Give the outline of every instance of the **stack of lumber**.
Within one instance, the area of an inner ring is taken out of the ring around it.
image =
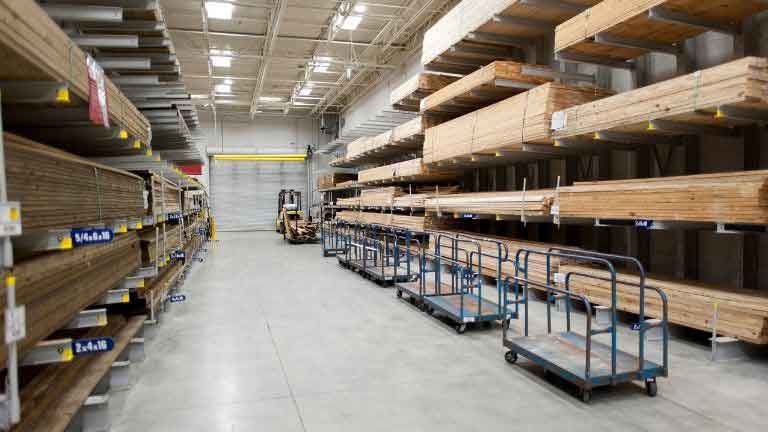
[[[410,182],[422,182],[427,181],[436,182],[454,179],[459,175],[453,171],[446,171],[428,167],[423,163],[421,158],[410,160],[375,168],[364,170],[359,172],[359,180],[361,183]]]
[[[555,26],[575,16],[579,11],[578,5],[584,5],[584,9],[599,2],[599,0],[568,0],[569,7],[563,8],[558,7],[559,2],[520,0],[464,0],[443,16],[443,17],[425,33],[422,54],[422,64],[443,72],[468,73],[475,69],[467,63],[484,65],[495,59],[514,59],[520,55],[508,47],[503,40],[511,38],[513,44],[519,45],[521,41],[529,40],[532,46],[537,39],[551,36]]]
[[[118,236],[110,243],[88,246],[36,256],[18,263],[14,268],[14,275],[16,279],[16,303],[26,307],[26,338],[20,342],[20,357],[39,341],[61,328],[83,309],[99,301],[107,291],[115,287],[139,266],[141,258],[136,232],[129,232]],[[0,364],[6,364],[6,344],[0,344]],[[0,289],[0,307],[4,308],[6,297],[4,283]]]
[[[724,0],[710,1],[688,0],[605,0],[558,26],[555,35],[555,52],[560,53],[567,53],[581,56],[619,61],[632,59],[651,51],[638,47],[644,44],[620,43],[624,41],[641,41],[650,46],[666,47],[674,53],[674,45],[708,31],[706,26],[685,25],[681,23],[663,19],[665,13],[683,13],[689,17],[726,28],[730,27],[741,30],[739,25],[744,18],[768,10],[768,4],[758,0]],[[652,14],[660,14],[658,19],[653,18]]]
[[[4,133],[6,174],[9,200],[22,202],[22,233],[28,234],[43,230],[75,228],[127,218],[140,218],[143,213],[143,200],[144,181],[141,177],[87,160],[59,150],[10,134]]]
[[[373,146],[373,137],[365,136],[366,137],[361,137],[351,142],[347,145],[347,149],[346,158],[349,160],[353,160],[359,156],[369,151]]]
[[[360,192],[360,206],[378,206],[391,207],[395,198],[403,194],[402,188],[393,186],[385,187],[370,189],[365,189]]]
[[[759,344],[768,344],[768,294],[757,290],[737,289],[730,289],[708,285],[700,282],[668,279],[650,275],[646,280],[646,285],[662,289],[669,298],[669,321],[678,325],[711,332],[715,305],[719,308],[716,329],[718,334],[733,337],[747,342]],[[587,296],[592,303],[611,306],[611,282],[580,276],[572,276],[570,286],[571,291]],[[617,309],[633,313],[639,313],[639,288],[628,284],[639,284],[639,276],[629,273],[619,273],[617,288]],[[580,264],[563,263],[560,267],[560,273],[577,272],[601,278],[610,278],[607,271]],[[661,318],[661,301],[655,292],[646,289],[646,301],[645,314],[649,317]]]
[[[180,225],[175,225],[166,224],[158,226],[150,227],[142,230],[139,234],[141,240],[142,260],[142,265],[147,266],[154,266],[156,262],[160,265],[164,265],[166,257],[173,251],[178,250],[180,246],[180,240],[181,230]]]
[[[192,190],[184,190],[182,194],[183,196],[183,210],[185,214],[189,214],[200,210],[205,207],[206,195],[205,191],[201,189],[196,189]]]
[[[421,112],[425,114],[441,113],[448,114],[464,114],[489,105],[514,95],[531,89],[541,84],[552,81],[552,69],[547,66],[530,65],[509,61],[495,61],[439,90],[421,101]]]
[[[152,173],[148,182],[149,190],[149,205],[148,214],[156,217],[165,216],[171,213],[176,213],[181,212],[181,203],[180,188],[175,184],[166,178]]]
[[[393,108],[408,111],[419,111],[420,107],[420,101],[425,97],[437,91],[456,80],[456,77],[426,73],[419,73],[396,88],[391,93],[390,100]]]
[[[0,19],[4,24],[0,30],[0,47],[6,67],[0,68],[0,81],[29,82],[60,82],[69,84],[70,103],[63,103],[70,106],[81,105],[78,101],[88,101],[89,87],[85,54],[47,14],[34,0],[1,0],[0,5]],[[110,120],[110,124],[122,127],[130,134],[131,138],[140,140],[144,145],[148,145],[151,136],[149,122],[117,87],[107,78],[105,82]],[[55,126],[57,120],[43,117],[39,119],[39,126]],[[84,116],[77,121],[88,122],[87,110],[81,110]],[[94,141],[80,140],[84,150]],[[71,142],[72,138],[58,131],[59,136]],[[29,130],[35,133],[36,127]],[[14,125],[6,123],[6,127]]]
[[[392,131],[391,140],[393,144],[403,145],[409,142],[417,141],[419,143],[423,142],[424,131],[428,128],[438,124],[428,118],[423,116],[419,116],[396,127]]]
[[[725,223],[758,224],[768,224],[768,170],[670,177],[596,182],[578,182],[573,186],[560,188],[558,198],[560,217],[573,217],[615,219],[631,219]]]
[[[338,198],[336,201],[336,205],[340,207],[349,208],[355,208],[360,206],[360,201],[361,203],[360,197],[350,197],[348,198]]]
[[[569,107],[582,104],[602,98],[607,93],[593,89],[575,88],[552,83],[548,83],[529,91],[517,95],[495,104],[431,128],[426,131],[423,160],[428,164],[481,154],[495,155],[502,151],[523,153],[523,144],[530,143],[550,146],[553,142],[550,126],[552,114]]]
[[[146,318],[144,315],[136,316],[127,319],[119,315],[109,315],[107,325],[102,327],[92,327],[77,335],[80,339],[111,337],[114,342],[113,350],[95,355],[77,356],[70,362],[51,364],[44,367],[22,387],[20,394],[21,408],[21,421],[10,430],[14,432],[64,432],[71,429],[71,423],[80,409],[104,377],[107,376],[120,355],[129,345],[143,325]]]
[[[318,189],[323,189],[332,188],[341,183],[344,182],[356,180],[357,177],[356,174],[346,173],[332,172],[323,174],[317,177],[317,185]]]
[[[159,269],[157,276],[146,282],[145,287],[137,290],[138,297],[147,299],[151,309],[156,310],[167,294],[183,270],[183,264],[180,262],[172,262],[169,266]]]
[[[768,79],[768,59],[747,57],[701,71],[562,110],[553,117],[552,127],[555,139],[560,139],[583,136],[591,140],[595,138],[608,140],[594,134],[605,131],[652,134],[680,134],[691,133],[684,127],[673,127],[678,124],[711,127],[725,127],[746,123],[736,118],[729,118],[726,107],[743,108],[764,113],[768,120],[768,92],[764,84]]]
[[[425,207],[428,211],[454,213],[470,213],[479,214],[504,215],[548,216],[555,196],[555,190],[534,190],[530,191],[488,192],[455,194],[446,196],[436,196],[426,200]]]
[[[336,214],[337,219],[348,222],[366,224],[373,224],[385,226],[392,226],[422,232],[428,227],[428,224],[423,216],[411,216],[399,215],[388,213],[365,212],[351,211],[341,211]]]

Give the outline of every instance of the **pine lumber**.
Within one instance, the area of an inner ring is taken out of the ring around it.
[[[142,261],[142,266],[154,266],[156,262],[160,267],[165,265],[169,254],[180,249],[180,242],[181,230],[180,225],[176,225],[165,223],[154,226],[150,226],[139,231],[139,236],[141,241]]]
[[[443,161],[452,161],[458,158],[470,158],[474,155],[488,155],[495,156],[502,152],[513,152],[525,155],[524,144],[537,144],[552,147],[553,139],[550,128],[552,114],[569,107],[586,103],[604,97],[606,92],[594,89],[578,88],[551,83],[547,83],[528,91],[514,96],[492,105],[428,129],[425,135],[423,160],[425,164],[432,164]],[[534,153],[532,157],[541,157],[541,153]]]
[[[418,73],[393,90],[390,97],[391,104],[395,109],[407,111],[419,111],[420,107],[420,101],[425,97],[439,90],[452,82],[456,81],[457,77],[427,73]]]
[[[669,321],[674,324],[705,331],[712,332],[714,308],[718,304],[717,334],[732,337],[748,342],[758,344],[768,344],[768,294],[757,290],[730,288],[710,285],[696,281],[679,280],[649,274],[646,280],[646,285],[662,289],[669,298]],[[575,292],[587,296],[592,304],[611,306],[611,282],[575,275],[571,277],[570,289]],[[617,275],[617,309],[633,313],[639,313],[639,289],[631,284],[639,284],[639,277],[633,273],[622,272]],[[600,278],[610,278],[607,271],[581,264],[565,263],[560,265],[560,273],[577,272]],[[661,299],[654,291],[646,290],[645,313],[648,317],[661,318]]]
[[[572,186],[560,188],[557,197],[560,217],[672,221],[750,224],[768,224],[768,170],[761,170],[671,177],[593,182],[577,182]]]
[[[40,255],[20,262],[13,268],[16,279],[16,303],[26,307],[27,337],[20,342],[20,356],[38,342],[62,327],[83,309],[100,300],[107,291],[115,287],[139,266],[141,257],[136,233],[132,231],[118,236],[110,243],[87,246]],[[6,362],[6,344],[0,344],[0,362]],[[0,288],[0,306],[5,307],[5,287]]]
[[[426,166],[423,162],[421,158],[414,159],[383,166],[360,171],[358,175],[359,182],[364,184],[383,183],[412,182],[437,182],[455,179],[459,174],[455,171],[450,171],[442,170]]]
[[[88,101],[89,89],[85,54],[67,35],[40,7],[34,0],[1,0],[0,5],[0,20],[3,24],[0,28],[0,54],[4,60],[6,67],[0,68],[0,80],[17,82],[30,81],[40,81],[68,83],[72,102],[64,106],[75,106]],[[119,89],[106,77],[105,82],[107,95],[110,124],[125,128],[132,138],[140,140],[144,145],[148,145],[151,139],[150,126],[148,121]],[[44,126],[49,119],[40,119],[40,126]]]
[[[317,185],[318,189],[325,189],[334,187],[340,183],[357,179],[357,174],[346,173],[332,172],[330,173],[326,173],[318,176],[316,180]]]
[[[149,178],[148,182],[149,190],[149,196],[148,200],[149,204],[148,213],[156,218],[163,218],[172,213],[177,213],[181,212],[181,203],[180,188],[174,183],[162,176],[155,174],[149,173]]]
[[[599,3],[558,26],[555,33],[555,53],[570,53],[620,61],[629,60],[650,52],[650,50],[618,44],[612,45],[595,42],[597,35],[606,35],[630,41],[639,41],[672,48],[688,39],[709,31],[704,28],[666,21],[653,19],[649,15],[651,10],[655,8],[670,12],[683,13],[691,17],[727,27],[741,23],[743,19],[768,9],[768,4],[755,0],[606,0]]]
[[[435,196],[426,200],[425,205],[426,210],[435,212],[485,214],[491,215],[540,216],[548,216],[555,196],[555,190],[516,191],[506,191],[456,194],[444,196]]]
[[[144,180],[140,177],[127,172],[96,163],[51,147],[5,132],[3,136],[5,147],[8,200],[21,202],[23,234],[28,234],[51,229],[65,229],[82,227],[129,218],[141,218],[143,211],[143,200]]]
[[[529,39],[533,45],[534,40],[552,36],[555,26],[575,16],[579,10],[554,8],[549,2],[531,2],[524,0],[464,0],[446,14],[425,33],[422,54],[422,64],[438,69],[460,73],[471,72],[475,68],[459,65],[473,62],[484,64],[496,59],[515,59],[516,53],[503,45],[492,43],[484,43],[471,39],[472,33],[486,34],[499,37],[509,37],[517,39]],[[530,20],[532,25],[510,25],[495,21],[496,16],[509,17],[523,21]],[[596,4],[600,0],[568,0],[570,4],[589,6]],[[485,47],[494,48],[494,55],[482,50]]]
[[[734,61],[637,89],[562,109],[553,116],[552,127],[555,139],[582,137],[591,140],[599,137],[594,134],[605,131],[645,134],[651,138],[655,134],[675,134],[674,130],[665,130],[650,123],[655,120],[665,120],[670,122],[698,126],[725,128],[756,122],[727,116],[725,107],[749,109],[768,118],[768,60],[764,58],[746,57]]]
[[[552,73],[552,69],[547,66],[530,65],[511,61],[495,61],[446,86],[421,100],[420,111],[424,114],[449,114],[455,117],[479,109],[553,80],[545,75]]]
[[[350,211],[341,211],[336,214],[337,219],[350,223],[373,224],[385,226],[393,226],[419,232],[423,232],[428,226],[424,216],[414,216],[400,215],[389,213]]]

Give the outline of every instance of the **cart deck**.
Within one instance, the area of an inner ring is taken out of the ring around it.
[[[394,266],[383,266],[372,264],[365,267],[364,271],[368,273],[374,280],[388,281],[386,282],[393,281],[397,282],[409,280],[411,276],[408,272],[408,270],[403,264],[397,268],[397,273],[395,276],[395,270]],[[363,270],[362,263],[356,263],[354,264],[358,269]]]
[[[611,384],[611,349],[609,345],[593,340],[591,344],[590,376],[588,381],[585,375],[586,345],[586,337],[572,332],[562,332],[542,335],[523,337],[514,337],[504,340],[504,345],[512,351],[555,373],[567,380],[581,387],[591,388]],[[621,350],[616,350],[616,382],[624,382],[634,380],[642,380],[664,375],[662,366],[656,363],[645,360],[642,371],[638,371],[639,357]]]
[[[435,309],[442,311],[458,323],[482,321],[492,321],[502,319],[504,314],[500,312],[499,305],[486,299],[481,298],[474,294],[463,294],[463,311],[462,308],[462,294],[443,294],[424,297],[424,302]],[[480,303],[480,312],[478,315],[478,303]],[[507,313],[508,317],[511,314]]]
[[[413,281],[411,282],[403,282],[397,284],[397,288],[412,297],[421,297],[420,281]],[[423,294],[426,296],[433,296],[438,294],[434,281],[429,280],[425,281]],[[450,292],[452,288],[450,284],[442,282],[441,292]]]

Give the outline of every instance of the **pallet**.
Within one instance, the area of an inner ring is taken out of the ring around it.
[[[379,184],[408,183],[422,183],[426,182],[435,183],[454,180],[459,176],[459,172],[453,171],[441,170],[428,167],[424,165],[421,158],[417,158],[380,167],[372,168],[358,172],[359,182],[366,185]]]
[[[535,46],[538,40],[549,37],[554,33],[555,26],[571,18],[588,7],[596,4],[600,0],[571,0],[567,2],[534,0],[464,0],[447,13],[425,33],[423,44],[422,63],[428,70],[465,75],[495,60],[520,60],[526,56],[520,51]],[[529,62],[543,62],[544,59],[527,58]]]
[[[555,35],[555,52],[561,59],[628,68],[627,61],[651,52],[661,52],[675,55],[680,53],[682,42],[711,30],[716,30],[734,34],[741,33],[741,20],[768,9],[768,3],[754,0],[605,0],[558,26]]]
[[[734,135],[733,127],[758,123],[768,120],[768,92],[765,87],[768,80],[768,59],[747,57],[732,62],[588,103],[567,108],[552,116],[553,136],[561,148],[606,147],[612,144],[639,145],[657,143],[666,138],[689,134],[702,134],[718,136]]]
[[[550,130],[552,114],[565,108],[590,102],[606,96],[607,92],[591,89],[570,87],[552,83],[548,83],[482,109],[441,124],[426,131],[424,147],[424,163],[429,164],[488,158],[492,159],[507,156],[520,159],[540,158],[560,153],[552,145],[554,141]]]
[[[397,110],[418,112],[420,109],[420,104],[421,100],[457,80],[457,77],[427,73],[420,73],[406,81],[392,91],[390,98],[391,105]]]

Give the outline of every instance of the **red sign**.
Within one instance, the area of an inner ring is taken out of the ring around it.
[[[179,167],[182,172],[188,175],[202,175],[202,164],[195,164],[193,165],[180,165]]]

